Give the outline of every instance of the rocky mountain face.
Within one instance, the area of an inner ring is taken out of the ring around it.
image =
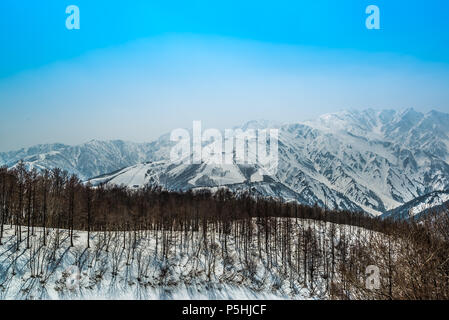
[[[169,137],[163,135],[160,139],[150,143],[135,143],[118,140],[110,141],[101,141],[95,140],[76,146],[72,146],[61,144],[51,144],[39,145],[15,151],[0,153],[0,165],[5,165],[9,167],[13,167],[22,159],[28,168],[47,169],[58,167],[71,173],[77,174],[81,179],[86,180],[91,177],[107,173],[145,161],[149,159],[162,159],[167,153],[170,147]]]
[[[92,178],[91,183],[105,182],[126,185],[134,189],[147,184],[160,185],[170,190],[227,187],[234,191],[248,190],[262,196],[270,196],[333,208],[365,211],[374,215],[385,214],[398,207],[432,192],[449,190],[449,115],[434,111],[424,114],[410,109],[402,111],[387,110],[379,111],[370,109],[362,111],[346,111],[324,115],[312,121],[281,125],[263,121],[250,121],[239,128],[250,129],[279,128],[279,158],[277,170],[274,174],[264,174],[256,164],[214,164],[207,160],[197,164],[179,164],[168,161],[172,145],[167,134],[154,142],[141,144],[119,141],[93,141],[79,146],[51,145],[42,145],[27,149],[0,154],[0,163],[12,167],[22,158],[28,167],[45,168],[59,167],[77,174],[84,179]]]
[[[401,219],[419,218],[424,215],[428,213],[436,213],[445,210],[449,209],[449,191],[435,191],[428,194],[421,196],[410,201],[396,208],[386,212],[387,213],[382,214],[381,218],[389,218],[403,220]]]

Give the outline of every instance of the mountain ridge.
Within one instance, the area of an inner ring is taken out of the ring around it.
[[[431,192],[449,189],[449,115],[433,110],[424,114],[410,108],[402,111],[388,110],[348,110],[323,115],[314,120],[287,124],[282,124],[264,120],[250,121],[237,128],[246,129],[261,129],[273,126],[279,129],[279,163],[277,173],[270,177],[271,189],[262,180],[257,187],[261,190],[284,190],[283,194],[296,194],[299,202],[335,208],[360,209],[375,215],[384,214],[410,201]],[[170,149],[175,144],[169,140],[169,135],[165,134],[158,139],[148,143],[136,143],[119,140],[103,141],[94,140],[77,146],[67,146],[62,144],[42,145],[7,153],[0,153],[0,164],[12,167],[22,158],[28,167],[41,169],[56,166],[78,175],[85,180],[102,175],[112,181],[111,172],[125,170],[132,172],[132,167],[147,162],[160,164],[136,174],[142,182],[150,175],[154,180],[147,183],[159,183],[168,188],[183,188],[210,187],[239,185],[250,189],[252,181],[242,180],[240,168],[204,165],[199,167],[174,165],[168,162]],[[120,180],[115,179],[117,183],[127,184]],[[277,193],[267,191],[267,196]],[[253,167],[245,170],[255,170],[259,168]],[[136,185],[131,182],[130,187]]]

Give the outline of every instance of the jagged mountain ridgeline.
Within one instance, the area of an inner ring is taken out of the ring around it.
[[[315,120],[279,125],[274,125],[266,121],[251,121],[241,126],[241,130],[274,128],[279,128],[278,155],[278,166],[275,173],[263,173],[257,165],[232,163],[221,165],[206,161],[198,164],[180,164],[171,162],[169,155],[173,145],[168,134],[150,143],[136,143],[120,141],[93,141],[77,146],[69,146],[60,144],[42,145],[0,154],[0,165],[13,167],[22,159],[27,167],[40,169],[58,167],[89,181],[93,184],[104,183],[125,185],[131,188],[138,188],[148,185],[158,185],[170,190],[181,190],[225,187],[235,192],[248,191],[259,196],[271,196],[308,205],[317,205],[333,209],[363,211],[377,216],[383,214],[387,216],[413,208],[413,215],[419,215],[421,209],[428,210],[434,204],[439,206],[447,201],[444,197],[439,201],[431,201],[433,192],[443,192],[449,190],[449,114],[432,111],[424,114],[411,109],[401,111],[387,110],[379,111],[370,109],[362,111],[346,111],[324,115]],[[420,207],[420,199],[428,202]]]

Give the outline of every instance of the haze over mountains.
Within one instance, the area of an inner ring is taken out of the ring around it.
[[[279,129],[279,166],[276,174],[268,175],[260,174],[257,165],[237,164],[219,165],[206,161],[200,164],[174,164],[169,161],[170,148],[175,144],[169,141],[169,135],[163,135],[158,140],[148,143],[136,143],[121,141],[93,141],[77,146],[58,144],[41,145],[0,154],[0,165],[14,166],[22,158],[28,167],[38,169],[59,167],[94,183],[105,182],[126,185],[134,189],[148,184],[159,185],[171,190],[226,186],[236,192],[247,190],[259,195],[280,197],[286,200],[295,200],[305,204],[325,206],[339,209],[362,210],[375,215],[388,212],[418,198],[423,199],[431,192],[449,190],[449,114],[433,111],[425,114],[409,109],[403,111],[385,110],[380,111],[369,109],[362,111],[346,111],[324,115],[313,121],[276,125]],[[274,127],[268,121],[251,121],[242,126],[243,131],[248,128],[261,129]],[[434,198],[446,195],[442,193],[432,193],[432,203],[441,203]]]

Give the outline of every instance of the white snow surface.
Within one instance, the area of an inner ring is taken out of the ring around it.
[[[258,252],[255,240],[250,245],[250,258],[257,259],[261,253],[262,261],[252,265],[253,271],[249,271],[242,251],[236,245],[231,232],[228,241],[228,255],[225,262],[222,252],[223,241],[210,235],[205,243],[202,232],[190,233],[181,246],[179,240],[182,234],[174,231],[170,239],[177,239],[176,244],[169,244],[166,259],[161,256],[162,237],[169,237],[168,231],[162,231],[112,232],[92,232],[90,237],[91,247],[87,249],[87,231],[74,231],[74,247],[70,246],[69,234],[67,230],[47,229],[47,245],[43,246],[43,228],[36,228],[30,238],[30,248],[26,248],[27,228],[22,226],[22,241],[18,243],[17,238],[14,234],[15,226],[6,226],[0,249],[0,299],[173,299],[250,299],[254,300],[275,299],[328,299],[322,278],[318,277],[313,290],[306,288],[300,278],[301,272],[290,277],[281,271],[285,268],[280,265],[267,268],[265,251]],[[321,233],[321,238],[329,244],[330,238],[324,230],[329,230],[331,223],[290,219],[293,225],[291,237],[299,240],[299,232],[305,228]],[[343,229],[349,242],[357,234],[363,233],[363,229],[342,225],[333,240],[336,245]],[[67,282],[74,278],[79,280],[75,282]],[[58,236],[60,245],[55,244]]]

